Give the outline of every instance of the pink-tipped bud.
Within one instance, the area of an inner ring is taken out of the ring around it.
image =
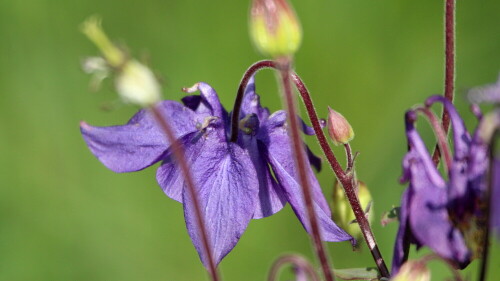
[[[328,112],[327,126],[329,134],[332,140],[335,145],[346,144],[351,141],[354,137],[354,132],[351,126],[344,116],[329,107],[328,106],[329,114]]]
[[[252,3],[250,19],[250,31],[253,42],[260,52],[267,56],[274,58],[292,56],[298,49],[301,43],[302,35],[300,24],[290,4],[285,0],[253,0]]]

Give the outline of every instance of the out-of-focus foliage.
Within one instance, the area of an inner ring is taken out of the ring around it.
[[[117,104],[111,81],[105,81],[99,94],[88,89],[90,78],[80,70],[80,60],[99,53],[77,28],[88,15],[99,14],[109,35],[128,47],[135,57],[142,57],[163,78],[165,98],[181,99],[180,88],[203,80],[218,90],[225,107],[231,107],[241,75],[248,65],[261,58],[253,48],[248,35],[248,1],[195,1],[123,0],[119,1],[3,0],[0,6],[0,280],[204,280],[206,276],[185,229],[181,205],[166,197],[156,183],[154,168],[131,174],[114,174],[99,163],[87,149],[77,128],[80,120],[96,125],[125,123],[137,108]],[[428,0],[416,1],[314,0],[292,2],[301,22],[304,35],[302,46],[295,56],[296,69],[310,89],[319,111],[326,118],[328,104],[343,113],[356,130],[356,137],[351,143],[354,150],[362,152],[356,162],[358,176],[369,185],[376,206],[375,219],[398,202],[403,188],[397,182],[406,145],[403,127],[403,114],[406,109],[441,91],[443,76],[442,1]],[[457,104],[472,127],[475,123],[462,96],[467,88],[496,81],[500,67],[500,1],[460,1],[457,6]],[[238,245],[219,266],[226,280],[263,280],[273,260],[280,254],[294,252],[312,257],[309,239],[288,206],[276,216],[252,222]],[[354,253],[348,242],[328,245],[336,268],[374,266],[366,247]],[[257,88],[263,104],[275,109],[281,107],[274,76],[269,70],[257,75]],[[397,223],[383,228],[374,222],[374,230],[385,258],[390,263]],[[333,175],[326,166],[319,176],[327,198],[332,195]],[[430,147],[434,141],[423,121],[420,125]],[[498,264],[500,257],[495,243],[491,264]],[[432,272],[437,281],[448,273],[443,270]],[[491,265],[491,275],[500,273],[497,267]],[[309,138],[314,150],[320,152],[313,139]],[[478,264],[473,263],[468,271],[474,270]],[[344,151],[336,149],[340,158]]]

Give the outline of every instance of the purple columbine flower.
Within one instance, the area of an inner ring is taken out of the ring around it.
[[[252,218],[257,219],[269,216],[280,211],[288,201],[305,229],[309,232],[309,224],[292,152],[287,128],[285,111],[277,111],[271,115],[267,108],[262,108],[252,79],[246,89],[242,108],[239,137],[237,143],[229,142],[230,119],[229,115],[220,102],[215,90],[205,83],[198,83],[194,88],[200,91],[200,95],[187,96],[181,100],[183,104],[168,100],[161,102],[161,111],[173,128],[178,139],[183,145],[188,163],[196,185],[214,257],[218,263],[233,249]],[[204,264],[208,264],[204,256],[190,196],[184,187],[184,179],[180,170],[171,157],[170,146],[152,115],[146,110],[140,110],[125,126],[95,127],[81,123],[81,131],[88,146],[94,155],[109,169],[121,173],[141,170],[161,161],[161,164],[157,171],[157,181],[168,197],[183,203],[186,224],[190,237]],[[322,237],[326,241],[336,242],[349,240],[353,241],[352,237],[334,223],[331,218],[331,212],[312,169],[308,166],[308,173],[314,196],[314,208],[319,221]],[[311,164],[319,168],[320,160],[308,151]],[[312,134],[313,129],[304,125],[305,133]]]
[[[429,247],[438,255],[455,263],[458,267],[462,268],[468,265],[471,259],[476,257],[482,252],[481,241],[485,225],[484,203],[487,186],[487,176],[489,161],[488,146],[481,135],[482,129],[481,122],[472,137],[466,130],[464,123],[452,103],[441,96],[432,96],[426,102],[427,107],[439,101],[449,113],[451,118],[453,129],[453,159],[448,171],[448,180],[446,181],[435,166],[424,143],[414,125],[416,118],[416,111],[410,111],[406,112],[406,133],[409,146],[409,150],[403,161],[403,175],[400,182],[410,182],[402,197],[401,202],[400,224],[395,245],[393,261],[393,275],[397,272],[407,258],[410,244],[416,244],[418,248],[425,246]]]

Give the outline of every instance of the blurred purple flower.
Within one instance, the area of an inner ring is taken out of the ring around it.
[[[493,183],[492,196],[492,200],[489,202],[497,202],[491,205],[491,215],[492,213],[491,222],[491,226],[495,231],[498,237],[500,237],[500,204],[497,203],[500,202],[500,159],[495,157],[492,169],[493,169],[492,174],[493,178],[492,183]]]
[[[471,89],[468,94],[468,97],[471,103],[475,106],[476,111],[479,111],[478,103],[487,103],[499,105],[500,103],[500,75],[496,83],[478,87]],[[482,117],[481,128],[482,139],[486,142],[491,142],[491,146],[495,147],[495,142],[494,138],[498,135],[494,132],[500,129],[500,111],[497,107],[497,109],[483,117],[481,113],[477,114]],[[500,202],[500,159],[498,155],[498,151],[494,151],[491,176],[492,176],[492,188],[491,192],[492,200],[489,202]],[[491,212],[490,226],[495,230],[498,237],[500,237],[500,204],[491,204],[490,210]]]
[[[484,197],[487,187],[487,174],[489,162],[488,146],[481,136],[481,122],[472,137],[471,137],[452,103],[441,96],[432,96],[426,102],[427,107],[439,101],[449,113],[451,118],[453,129],[453,160],[448,170],[448,182],[443,178],[435,166],[423,142],[414,125],[416,118],[416,111],[410,111],[406,112],[406,133],[409,146],[409,150],[403,161],[403,175],[400,182],[409,182],[409,186],[405,191],[401,200],[400,224],[395,245],[393,261],[393,275],[397,272],[407,258],[410,244],[416,244],[418,248],[425,246],[429,247],[438,255],[455,263],[458,267],[462,268],[468,265],[471,259],[481,252],[481,244],[482,235],[478,235],[484,230]]]
[[[483,103],[500,104],[500,75],[496,83],[482,86],[471,89],[468,93],[468,98],[471,103],[476,104]]]
[[[196,88],[200,91],[200,95],[188,96],[182,99],[183,104],[167,100],[160,103],[162,114],[173,128],[178,139],[182,144],[196,184],[207,229],[217,264],[233,249],[252,218],[257,219],[269,216],[280,211],[288,201],[305,229],[309,231],[308,220],[288,135],[285,111],[278,111],[271,115],[267,108],[262,108],[252,78],[245,92],[240,123],[239,139],[236,143],[230,142],[228,137],[230,128],[229,114],[222,106],[214,89],[204,83],[197,83]],[[147,110],[140,110],[126,125],[106,127],[94,127],[82,122],[81,131],[88,146],[94,155],[108,168],[118,173],[138,171],[162,161],[157,171],[157,181],[168,197],[183,203],[187,229],[203,263],[207,264],[203,253],[191,199],[184,186],[184,179],[180,170],[171,157],[170,145],[152,116]],[[309,180],[313,188],[315,212],[318,218],[323,240],[332,242],[354,240],[331,220],[329,207],[312,170],[308,165]],[[308,150],[310,163],[320,169],[320,160]],[[310,135],[313,130],[304,125],[304,132]]]

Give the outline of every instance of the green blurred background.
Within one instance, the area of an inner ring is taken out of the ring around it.
[[[242,72],[252,63],[261,58],[252,47],[247,32],[248,1],[78,0],[1,0],[0,8],[0,280],[208,280],[186,231],[181,205],[165,196],[155,181],[155,168],[128,174],[116,174],[106,169],[88,150],[80,135],[78,124],[82,119],[94,125],[123,124],[138,108],[120,105],[111,111],[102,111],[101,106],[117,100],[109,80],[98,93],[92,93],[88,87],[90,78],[80,70],[80,61],[86,56],[98,54],[97,50],[78,30],[79,23],[92,14],[102,15],[104,26],[110,36],[127,45],[137,57],[149,56],[152,68],[163,75],[165,98],[178,99],[183,95],[179,89],[199,81],[209,82],[218,91],[224,106],[231,107]],[[307,84],[321,114],[325,115],[328,104],[348,117],[356,133],[352,148],[361,152],[357,164],[358,175],[371,189],[375,202],[374,230],[386,261],[390,264],[397,223],[381,228],[379,221],[382,212],[397,204],[404,187],[397,183],[401,160],[406,148],[403,124],[403,112],[432,94],[441,93],[443,86],[443,0],[404,1],[400,0],[294,0],[294,4],[303,25],[304,42],[296,57],[296,69]],[[472,129],[475,123],[463,98],[466,88],[496,81],[500,68],[500,2],[492,0],[457,2],[457,102]],[[290,208],[286,208],[271,218],[252,221],[239,243],[219,266],[225,280],[264,280],[272,261],[284,253],[299,253],[314,260],[309,240]],[[373,266],[369,251],[352,252],[348,243],[328,244],[333,262],[337,268]],[[272,71],[265,71],[257,76],[257,86],[264,104],[276,111],[280,106]],[[326,195],[330,196],[334,177],[327,167],[319,176]],[[500,259],[499,246],[494,247],[490,276],[498,276]],[[433,280],[439,280],[449,272],[437,265]],[[430,146],[434,139],[422,122],[421,128]],[[467,273],[475,279],[476,261]],[[315,152],[319,151],[313,139],[309,138]]]

